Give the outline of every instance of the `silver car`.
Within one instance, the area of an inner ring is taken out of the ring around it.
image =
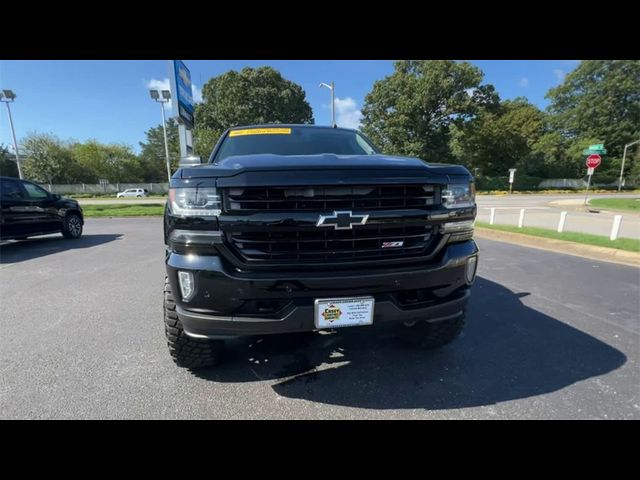
[[[122,192],[117,193],[117,198],[126,197],[147,197],[149,196],[149,192],[145,189],[141,188],[134,188],[132,189],[128,189]]]

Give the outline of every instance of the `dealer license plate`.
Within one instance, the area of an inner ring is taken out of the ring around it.
[[[374,298],[370,297],[352,297],[348,298],[315,299],[315,325],[317,329],[334,328],[352,326],[369,325],[373,323],[374,303]]]

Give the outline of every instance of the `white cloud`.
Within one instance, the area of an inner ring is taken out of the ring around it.
[[[564,81],[564,80],[566,73],[561,69],[555,69],[554,68],[553,73],[556,77],[559,83],[560,82]]]
[[[528,87],[529,83],[529,79],[526,77],[522,77],[519,82],[519,86],[524,88]]]
[[[148,81],[145,81],[145,87],[148,89],[166,90],[170,90],[170,82],[168,77],[163,79],[152,79]],[[195,103],[202,103],[202,93],[201,89],[192,82],[192,92],[193,98]],[[166,108],[170,110],[173,108],[173,101],[169,101],[166,105]]]
[[[193,83],[192,84],[192,91],[193,99],[195,103],[201,103],[202,101],[202,90]]]
[[[168,78],[166,78],[161,80],[159,79],[152,79],[146,82],[146,87],[150,89],[166,90],[170,90],[170,83]]]
[[[350,97],[343,98],[343,99],[336,97],[335,102],[336,122],[338,126],[348,128],[359,129],[363,115],[361,111],[357,107],[356,101]]]

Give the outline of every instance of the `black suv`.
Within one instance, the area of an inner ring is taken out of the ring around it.
[[[29,181],[8,177],[0,177],[0,239],[4,240],[13,239],[24,239],[31,236],[61,232],[66,239],[77,239],[82,235],[84,220],[82,210],[77,201],[71,199],[63,198],[56,194],[51,194],[36,184]]]
[[[463,166],[427,163],[419,159],[381,155],[368,139],[356,130],[302,125],[263,125],[231,128],[221,136],[207,164],[182,167],[172,176],[164,220],[167,274],[164,291],[164,321],[170,352],[177,365],[193,368],[215,364],[220,358],[225,337],[291,332],[395,322],[401,335],[410,342],[432,349],[452,341],[462,330],[470,288],[476,273],[478,249],[472,238],[476,210],[473,178]]]

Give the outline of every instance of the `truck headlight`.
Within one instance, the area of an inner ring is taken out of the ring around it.
[[[449,184],[445,188],[441,193],[442,205],[446,208],[461,208],[474,206],[475,202],[475,187],[472,181],[471,183]]]
[[[188,187],[186,188],[171,188],[169,191],[169,206],[172,213],[176,215],[185,216],[217,216],[221,214],[220,198],[215,187]]]

